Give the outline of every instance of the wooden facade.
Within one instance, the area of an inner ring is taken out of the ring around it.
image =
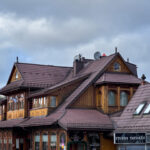
[[[30,149],[35,150],[81,150],[93,150],[91,149],[100,150],[116,150],[116,146],[113,144],[113,140],[111,134],[114,129],[109,129],[103,130],[96,128],[87,129],[85,128],[67,128],[62,126],[58,123],[61,118],[59,120],[55,121],[55,123],[49,126],[44,124],[39,126],[36,123],[31,126],[26,127],[17,127],[17,126],[6,128],[0,129],[0,148],[8,150],[26,150]],[[25,119],[29,120],[31,118],[39,118],[46,117],[53,113],[62,105],[67,101],[69,103],[66,99],[79,88],[82,88],[80,86],[87,79],[77,80],[74,79],[71,83],[71,80],[67,85],[66,83],[51,90],[47,89],[46,93],[42,92],[39,95],[33,94],[45,88],[38,89],[40,88],[30,87],[10,91],[6,94],[7,98],[7,102],[5,106],[4,112],[1,111],[0,120],[10,121],[14,119]],[[95,80],[88,83],[90,83],[80,95],[77,95],[77,97],[68,107],[68,109],[86,109],[97,110],[102,113],[108,115],[118,112],[123,110],[127,104],[121,105],[121,94],[123,91],[125,95],[126,93],[127,103],[128,103],[136,90],[139,84],[108,83],[95,84]],[[125,74],[134,75],[119,55],[116,59],[112,60],[102,73],[121,73]],[[14,67],[9,80],[9,83],[14,82],[22,78],[20,73],[18,69]],[[112,91],[114,95],[114,104],[112,105],[109,104],[109,92]],[[65,115],[65,111],[61,110],[62,116]],[[115,71],[114,63],[117,63],[116,68]],[[96,143],[91,143],[96,139]],[[96,76],[98,80],[100,77]],[[6,116],[4,119],[4,114]]]

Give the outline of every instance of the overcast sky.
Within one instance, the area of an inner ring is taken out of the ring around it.
[[[130,62],[137,64],[139,77],[144,73],[150,82],[150,68],[149,70],[150,62],[150,13],[149,9],[150,5],[150,0],[77,0],[4,0],[0,2],[0,87],[4,86],[6,83],[14,62],[16,61],[16,56],[18,56],[20,62],[34,63],[55,65],[72,66],[74,56],[80,53],[83,57],[92,58],[95,51],[99,51],[108,55],[114,53],[114,47],[117,46],[118,50],[125,59],[130,58]]]

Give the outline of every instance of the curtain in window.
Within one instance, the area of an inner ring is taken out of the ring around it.
[[[41,135],[37,134],[35,136],[35,150],[40,150],[40,136]]]
[[[43,134],[42,137],[42,150],[48,150],[48,134]]]
[[[57,141],[57,137],[55,133],[52,133],[50,137],[50,144],[51,150],[56,150]]]
[[[65,133],[61,133],[60,136],[60,150],[66,150],[66,137]]]
[[[126,106],[128,102],[128,94],[126,92],[122,91],[120,94],[120,106]]]
[[[108,94],[108,105],[111,106],[115,106],[115,93],[113,91],[109,91]]]

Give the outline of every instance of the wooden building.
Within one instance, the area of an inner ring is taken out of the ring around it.
[[[135,64],[125,61],[118,52],[116,52],[109,56],[102,56],[96,60],[86,59],[80,56],[74,60],[73,67],[64,67],[44,65],[21,63],[18,62],[14,64],[6,86],[1,89],[0,93],[6,96],[5,100],[1,101],[0,106],[0,149],[7,150],[85,150],[114,150],[117,148],[113,143],[113,133],[115,126],[111,117],[119,116],[123,109],[128,103],[139,85],[141,81],[137,76],[137,69]]]

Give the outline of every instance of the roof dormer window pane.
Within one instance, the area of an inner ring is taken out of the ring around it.
[[[135,112],[134,111],[134,115],[139,115],[143,109],[146,103],[141,103],[137,108]]]
[[[150,105],[149,103],[146,109],[145,108],[144,114],[149,114],[150,112]]]

